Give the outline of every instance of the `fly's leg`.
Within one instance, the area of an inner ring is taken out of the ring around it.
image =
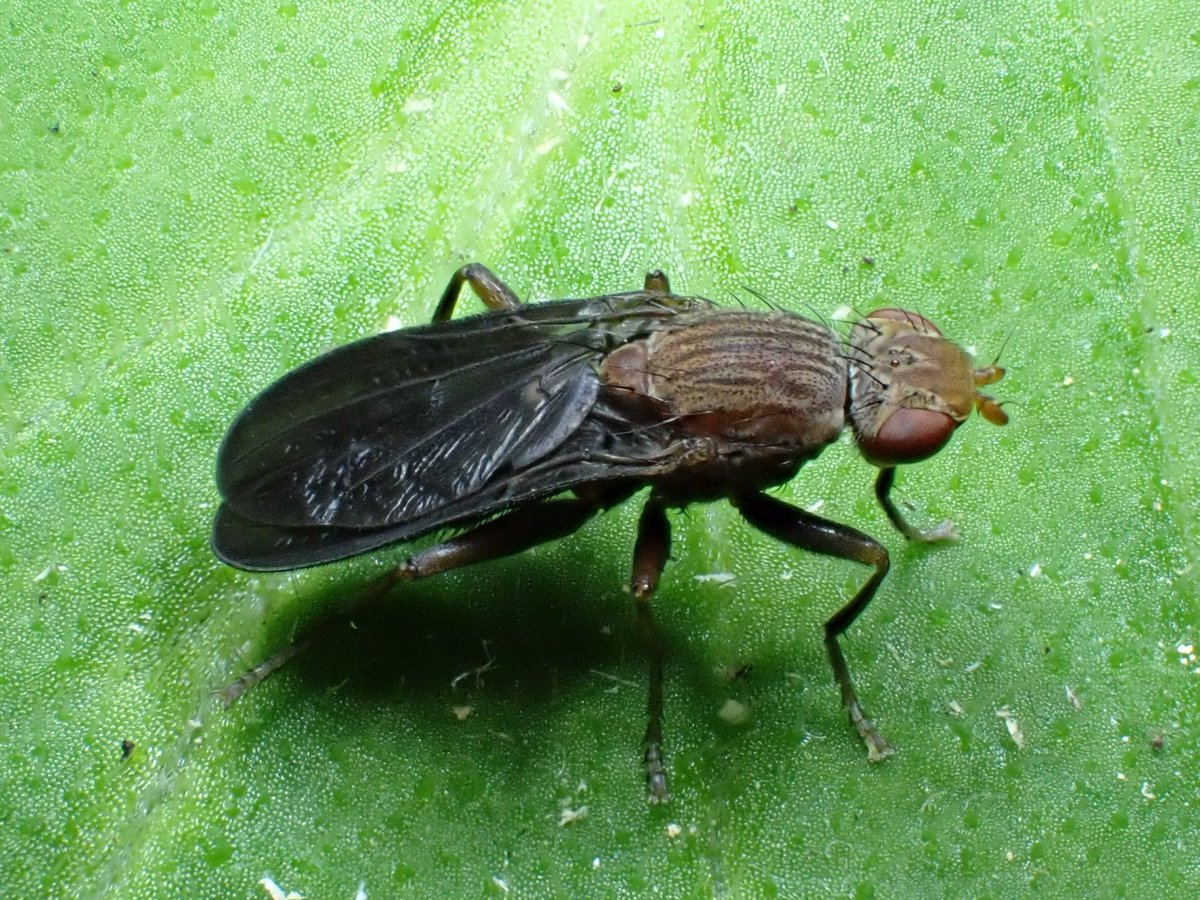
[[[417,579],[465,566],[514,554],[539,544],[565,536],[578,529],[602,507],[590,499],[564,498],[535,503],[519,508],[455,537],[414,554],[404,563],[384,575],[373,580],[354,600],[354,606],[368,604],[381,597],[398,582]],[[308,641],[302,640],[287,646],[218,692],[227,707],[304,649]],[[320,630],[321,622],[309,630]]]
[[[647,711],[648,721],[643,743],[649,802],[653,804],[670,802],[662,750],[663,690],[663,648],[651,610],[649,601],[658,584],[669,553],[670,543],[670,527],[662,502],[652,496],[643,509],[639,522],[632,569],[631,590],[636,600],[639,626],[650,658],[650,673]]]
[[[918,529],[908,523],[889,496],[894,482],[896,467],[881,468],[875,484],[875,494],[879,503],[894,526],[909,540],[929,543],[958,540],[959,535],[952,521],[948,519],[931,529],[925,530]]]
[[[468,284],[489,310],[497,311],[518,309],[522,304],[512,289],[487,267],[479,263],[471,263],[462,267],[453,274],[439,301],[431,321],[435,323],[448,321],[452,316],[464,283]],[[647,292],[670,294],[669,282],[665,273],[656,269],[646,274],[643,287]]]
[[[400,581],[415,580],[466,566],[515,554],[539,544],[566,536],[579,528],[601,509],[593,501],[576,498],[562,498],[534,503],[517,509],[413,555],[385,577],[389,586]]]
[[[462,267],[453,274],[439,302],[432,319],[434,323],[448,321],[453,313],[464,283],[468,284],[489,310],[515,310],[522,305],[518,297],[501,279],[485,266],[479,263],[471,263]]]
[[[671,293],[668,279],[665,273],[661,270],[655,269],[646,274],[644,282],[644,290],[648,292],[667,294]]]
[[[819,553],[858,562],[875,568],[875,572],[852,599],[825,623],[825,643],[844,706],[854,727],[866,745],[870,761],[881,760],[894,752],[882,735],[863,711],[854,688],[849,670],[838,640],[870,602],[889,569],[889,558],[886,549],[872,538],[848,526],[826,520],[761,493],[736,496],[734,504],[751,524],[781,541]]]
[[[307,647],[308,641],[300,640],[288,645],[263,662],[256,665],[246,673],[216,692],[221,698],[226,708],[230,706],[243,694],[264,680],[272,673],[284,665]]]

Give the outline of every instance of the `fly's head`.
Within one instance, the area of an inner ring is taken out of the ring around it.
[[[931,322],[918,314],[893,308],[876,310],[854,325],[850,334],[850,418],[860,451],[872,463],[884,467],[923,460],[939,451],[975,408],[992,424],[1004,425],[1009,419],[994,399],[979,392],[979,387],[1001,380],[1006,370],[996,365],[974,368],[969,354],[945,338]]]

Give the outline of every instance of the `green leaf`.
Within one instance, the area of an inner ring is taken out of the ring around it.
[[[312,897],[472,894],[1015,895],[1035,888],[1079,896],[1177,892],[1198,881],[1194,771],[1200,749],[1197,575],[1199,238],[1200,34],[1188,3],[1138,3],[558,4],[200,3],[184,9],[29,3],[9,9],[0,61],[0,624],[6,643],[0,667],[0,893],[15,896],[263,896],[260,877]],[[426,320],[449,274],[465,261],[484,260],[528,300],[630,289],[659,266],[682,292],[829,314],[890,304],[918,309],[988,362],[1002,345],[1009,427],[973,422],[935,460],[901,471],[897,491],[918,523],[954,516],[964,540],[945,547],[905,546],[871,498],[872,471],[844,442],[807,467],[780,495],[882,538],[893,553],[889,579],[843,642],[865,704],[900,753],[870,766],[837,703],[820,626],[867,578],[862,567],[800,553],[755,534],[722,503],[676,515],[673,558],[654,606],[668,648],[667,745],[675,803],[648,809],[637,755],[644,719],[645,660],[625,584],[637,508],[629,503],[569,539],[522,556],[411,586],[315,632],[312,649],[226,710],[213,693],[354,595],[405,550],[295,575],[250,576],[217,564],[209,550],[215,448],[233,416],[263,385],[324,349],[393,324]],[[717,716],[730,698],[750,711],[742,724]]]

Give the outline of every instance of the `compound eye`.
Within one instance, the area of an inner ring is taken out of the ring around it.
[[[893,412],[874,436],[868,440],[859,440],[863,455],[873,464],[885,467],[921,461],[937,453],[947,442],[960,423],[948,415],[933,410],[904,408]]]

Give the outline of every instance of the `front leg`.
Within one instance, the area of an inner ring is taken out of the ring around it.
[[[947,519],[934,528],[926,530],[917,529],[906,521],[890,497],[890,493],[894,482],[896,466],[881,468],[875,484],[876,498],[892,523],[904,536],[910,540],[928,543],[957,540],[959,535],[952,521]]]
[[[870,761],[879,761],[894,752],[872,721],[864,713],[858,699],[847,664],[838,640],[870,602],[889,569],[889,557],[885,548],[869,536],[848,526],[826,520],[764,494],[753,493],[736,496],[732,502],[752,525],[781,541],[816,552],[873,566],[876,570],[855,596],[825,623],[825,643],[844,706],[853,725],[867,747]]]

